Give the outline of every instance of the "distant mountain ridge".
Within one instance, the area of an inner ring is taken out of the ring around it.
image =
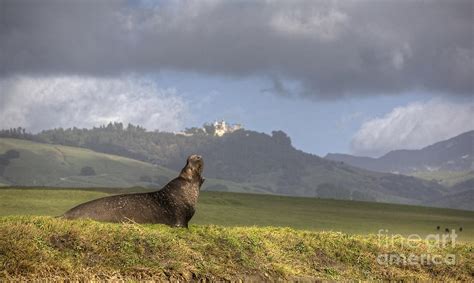
[[[326,159],[336,161],[343,162],[350,165],[374,171],[407,174],[412,174],[422,172],[445,171],[452,171],[457,172],[474,170],[474,131],[469,131],[447,140],[441,141],[418,150],[393,150],[379,158],[361,157],[345,154],[330,153],[325,156]]]

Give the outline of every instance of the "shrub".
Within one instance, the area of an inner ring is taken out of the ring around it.
[[[95,176],[96,174],[95,170],[91,167],[90,166],[86,166],[82,168],[80,174],[82,176]]]
[[[4,155],[5,158],[11,159],[15,159],[20,157],[20,153],[16,150],[8,150]]]

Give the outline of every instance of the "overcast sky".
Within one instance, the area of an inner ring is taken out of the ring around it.
[[[267,132],[280,128],[290,135],[296,148],[321,155],[331,152],[345,152],[363,155],[378,156],[390,150],[402,148],[419,148],[474,128],[473,76],[474,72],[473,1],[275,1],[226,1],[222,0],[166,1],[100,1],[0,0],[0,128],[21,126],[33,131],[56,127],[89,127],[113,121],[138,123],[150,129],[175,131],[217,119],[244,124],[245,128]]]

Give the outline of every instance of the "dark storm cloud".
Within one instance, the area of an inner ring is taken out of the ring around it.
[[[160,1],[156,4],[114,1],[45,1],[0,0],[0,75],[4,77],[18,74],[39,75],[58,75],[73,74],[97,76],[113,76],[123,73],[145,73],[163,70],[173,70],[232,76],[247,76],[258,75],[298,82],[304,94],[325,97],[336,97],[348,94],[369,94],[392,93],[418,88],[460,95],[472,95],[474,67],[472,1],[257,1]],[[286,89],[279,80],[274,79],[273,90]]]

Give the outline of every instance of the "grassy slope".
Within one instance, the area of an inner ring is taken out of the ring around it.
[[[20,158],[11,160],[4,173],[4,177],[16,184],[26,185],[49,186],[113,186],[124,187],[133,185],[138,183],[140,176],[145,175],[153,176],[158,175],[169,177],[175,176],[174,172],[165,168],[130,159],[112,155],[97,153],[87,149],[56,145],[42,144],[24,140],[0,138],[0,153],[13,149],[20,152]],[[81,168],[85,166],[92,166],[96,172],[97,176],[79,176]]]
[[[474,260],[471,244],[458,244],[454,247],[449,246],[445,248],[431,247],[424,241],[413,242],[410,248],[403,238],[392,239],[374,236],[358,236],[332,232],[317,232],[299,231],[287,228],[276,228],[240,227],[226,228],[218,226],[193,226],[189,229],[174,229],[160,225],[108,224],[89,221],[69,221],[45,217],[0,217],[0,265],[2,269],[0,278],[13,279],[110,279],[140,280],[147,279],[165,279],[189,281],[193,279],[228,280],[244,279],[256,281],[282,279],[292,280],[337,279],[414,279],[443,281],[448,280],[473,280]],[[423,265],[379,264],[376,259],[380,254],[435,254],[445,258],[447,254],[455,254],[456,264]]]
[[[435,181],[445,186],[450,187],[469,179],[474,178],[474,171],[453,172],[451,171],[434,171],[430,172],[419,172],[412,174],[414,177],[421,178],[426,180]]]
[[[441,230],[463,227],[463,231],[459,233],[459,240],[474,242],[474,212],[445,209],[376,203],[274,196],[212,192],[202,192],[198,204],[197,213],[192,220],[192,224],[206,225],[213,224],[225,226],[278,226],[319,231],[341,231],[347,233],[364,234],[377,233],[379,229],[388,229],[388,233],[407,235],[415,233],[422,235],[437,233],[436,227],[441,225]],[[112,192],[117,193],[117,189],[107,189],[103,188],[75,190],[53,189],[49,190],[39,189],[9,189],[1,188],[0,193],[0,215],[58,215],[75,205],[88,200],[108,195]]]

